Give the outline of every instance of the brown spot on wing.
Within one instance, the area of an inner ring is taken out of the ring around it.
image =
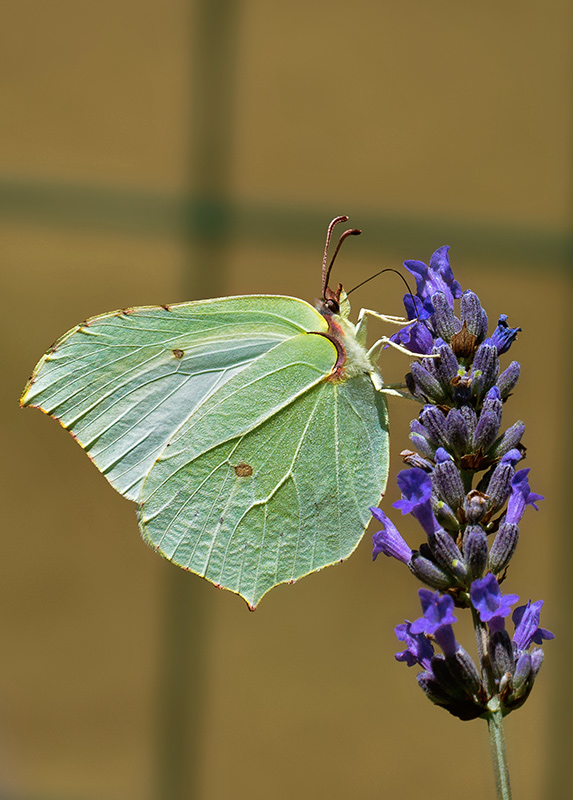
[[[183,350],[179,349],[173,349],[172,351],[175,358],[179,359],[183,358],[184,354],[185,354]]]
[[[234,467],[235,475],[238,477],[247,477],[253,475],[253,470],[251,465],[241,462]]]

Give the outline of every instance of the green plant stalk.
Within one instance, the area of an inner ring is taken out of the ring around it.
[[[493,767],[495,780],[496,790],[498,800],[511,800],[511,791],[509,774],[507,762],[503,724],[503,716],[498,696],[496,696],[489,702],[490,712],[487,718]]]

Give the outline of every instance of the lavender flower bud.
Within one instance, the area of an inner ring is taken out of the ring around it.
[[[426,437],[420,433],[414,431],[410,433],[409,438],[418,451],[420,452],[421,456],[427,459],[432,459],[434,455],[436,447],[430,443]]]
[[[461,329],[461,324],[455,317],[452,309],[446,296],[443,292],[438,291],[432,295],[431,300],[434,310],[432,321],[435,329],[438,334],[444,341],[449,342],[452,336]]]
[[[465,700],[467,697],[467,693],[464,688],[456,678],[453,673],[450,664],[443,655],[439,654],[433,656],[431,660],[431,665],[432,671],[436,680],[444,691],[453,699],[460,700]]]
[[[544,659],[544,651],[539,648],[532,651],[531,656],[531,662],[533,677],[536,678],[541,666]]]
[[[423,458],[416,452],[409,450],[404,450],[399,454],[407,465],[421,469],[427,472],[431,472],[433,468],[433,464],[428,460]]]
[[[500,393],[497,387],[492,387],[488,392],[484,401],[482,410],[476,428],[473,438],[473,446],[475,450],[481,449],[486,452],[496,439],[501,422],[502,414],[502,403]]]
[[[413,419],[410,423],[410,431],[418,433],[426,436],[426,430],[418,419]]]
[[[453,676],[468,695],[474,695],[478,693],[481,686],[480,676],[476,667],[470,655],[459,645],[457,653],[450,655],[446,655],[446,660]]]
[[[464,510],[466,518],[469,523],[476,523],[482,520],[487,510],[487,496],[477,490],[471,490],[464,499]]]
[[[412,395],[414,397],[421,397],[418,387],[410,371],[405,376],[405,383],[408,390]]]
[[[467,405],[463,405],[459,410],[459,412],[463,418],[466,424],[468,430],[468,434],[469,438],[473,438],[477,424],[477,415],[473,408]]]
[[[452,408],[448,413],[446,420],[446,426],[447,436],[450,444],[450,448],[455,455],[463,455],[468,451],[470,439],[469,431],[467,423],[462,413],[456,408]]]
[[[463,293],[461,299],[461,321],[466,323],[468,331],[476,337],[480,342],[486,336],[488,322],[487,317],[476,294],[468,290]]]
[[[505,431],[503,435],[493,447],[491,451],[492,457],[499,458],[518,446],[525,430],[525,425],[522,421],[518,421]]]
[[[470,685],[473,685],[472,677],[463,668],[468,664],[463,664],[454,659],[444,658],[437,654],[431,661],[431,667],[436,682],[445,696],[451,698],[445,703],[440,703],[452,714],[462,719],[469,720],[481,715],[486,709],[474,699],[474,692],[470,691],[466,681],[469,677]]]
[[[422,582],[433,589],[440,590],[450,588],[453,584],[452,578],[436,564],[418,552],[414,552],[411,560],[408,566],[413,574]]]
[[[481,413],[474,437],[473,448],[476,451],[480,449],[486,452],[496,439],[499,428],[499,422],[498,415],[494,411],[485,410]]]
[[[436,464],[432,474],[432,485],[434,490],[451,508],[455,512],[462,505],[465,495],[463,484],[458,470],[453,461],[449,460]]]
[[[435,704],[447,707],[451,701],[451,696],[446,692],[444,690],[436,680],[433,674],[430,670],[418,673],[417,678],[418,685],[419,685],[429,699]]]
[[[432,400],[437,403],[442,403],[446,401],[447,397],[442,387],[436,378],[421,364],[417,362],[413,362],[410,366],[410,372],[414,380],[418,392],[425,396],[428,400]]]
[[[418,419],[413,419],[410,424],[410,438],[416,448],[419,450],[423,457],[433,460],[436,448],[437,447],[428,440],[428,432]]]
[[[523,652],[518,658],[513,678],[513,684],[512,699],[516,699],[519,698],[527,687],[527,684],[533,681],[532,666],[531,655],[527,652]]]
[[[495,513],[503,507],[511,492],[511,481],[515,473],[514,469],[510,463],[500,462],[493,471],[487,485],[487,494],[489,498],[487,508],[491,513]]]
[[[428,544],[432,554],[439,566],[456,578],[459,582],[463,584],[467,577],[467,569],[462,554],[449,533],[443,530],[439,529],[437,531],[428,533]]]
[[[500,392],[501,397],[504,401],[509,395],[515,386],[520,376],[520,365],[517,361],[513,361],[499,377],[496,384]]]
[[[418,673],[417,678],[418,684],[431,702],[444,708],[453,715],[463,720],[469,720],[474,719],[482,715],[486,709],[481,705],[472,700],[467,699],[461,700],[457,700],[451,697],[449,693],[445,691],[435,678],[430,670]]]
[[[500,526],[489,553],[488,562],[488,567],[489,571],[495,574],[501,573],[507,566],[515,551],[517,545],[519,533],[518,525],[503,522]]]
[[[448,443],[446,425],[446,419],[443,413],[438,407],[431,405],[426,405],[419,415],[419,420],[425,429],[428,440],[437,447],[443,447],[448,449]]]
[[[490,657],[493,671],[495,676],[498,680],[506,673],[512,673],[514,664],[512,643],[508,633],[504,630],[497,630],[490,637]]]
[[[437,520],[440,526],[446,530],[456,533],[459,531],[460,523],[457,517],[448,504],[432,496],[432,509]]]
[[[451,348],[448,344],[444,344],[434,349],[434,352],[439,353],[440,359],[434,359],[435,365],[435,373],[437,378],[445,389],[451,392],[451,385],[452,381],[458,374],[459,364]]]
[[[471,378],[471,385],[472,393],[479,401],[484,394],[495,384],[499,371],[499,364],[497,348],[486,340],[479,347],[477,351],[473,362]]]
[[[429,372],[433,377],[437,378],[436,367],[436,362],[438,359],[426,357],[423,357],[420,362],[421,366]],[[429,352],[434,353],[435,349],[432,341],[432,346]]]
[[[463,553],[470,575],[471,580],[481,578],[485,570],[488,557],[488,547],[486,534],[480,525],[468,525],[464,534],[463,541]]]

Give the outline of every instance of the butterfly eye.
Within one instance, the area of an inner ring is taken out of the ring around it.
[[[339,302],[331,298],[323,301],[323,307],[330,312],[335,314],[339,314],[340,310]]]

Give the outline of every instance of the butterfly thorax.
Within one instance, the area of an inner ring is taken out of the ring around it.
[[[350,304],[340,284],[335,293],[328,289],[324,299],[318,305],[318,310],[327,322],[328,332],[324,334],[334,345],[337,351],[337,359],[328,380],[334,381],[343,381],[361,374],[371,374],[377,371],[375,364],[371,361],[364,345],[357,337],[357,328],[348,318],[350,311]],[[362,329],[360,333],[366,333]]]

